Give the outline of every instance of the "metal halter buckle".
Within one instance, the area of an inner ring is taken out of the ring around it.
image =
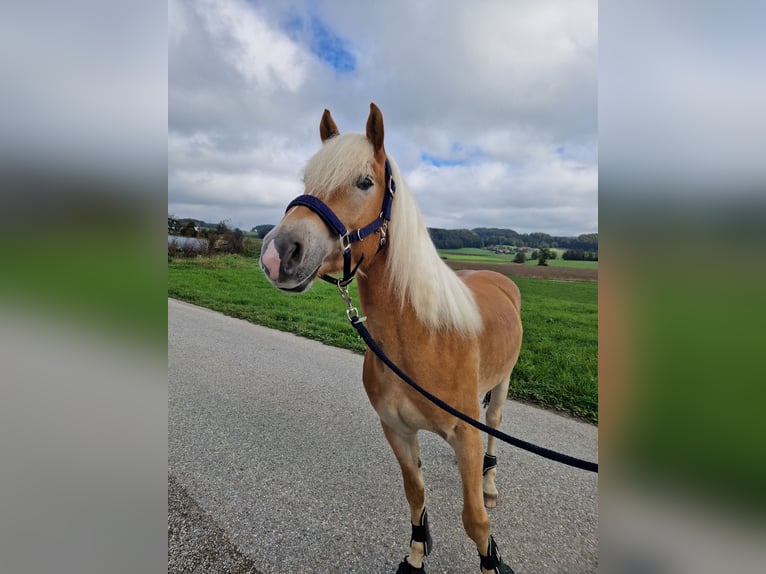
[[[352,243],[349,232],[344,235],[339,236],[340,245],[343,252],[350,250]]]

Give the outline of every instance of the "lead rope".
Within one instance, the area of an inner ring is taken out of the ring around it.
[[[347,285],[338,285],[340,296],[347,305],[346,316],[351,324],[375,355],[401,379],[419,393],[443,410],[476,428],[508,444],[550,460],[591,472],[598,473],[598,463],[587,461],[536,445],[510,435],[477,421],[446,403],[420,386],[397,366],[384,352],[371,335],[364,324],[366,317],[360,317],[358,309],[354,306]]]

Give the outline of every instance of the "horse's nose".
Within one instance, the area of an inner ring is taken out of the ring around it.
[[[303,241],[291,233],[284,233],[276,236],[270,240],[267,239],[261,258],[261,264],[267,274],[273,281],[277,281],[281,275],[282,280],[291,278],[297,273],[303,260],[306,250]]]

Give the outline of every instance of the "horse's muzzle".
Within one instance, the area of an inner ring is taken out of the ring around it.
[[[281,290],[300,293],[309,289],[316,277],[325,255],[322,245],[323,241],[316,242],[307,240],[307,234],[292,230],[280,230],[276,228],[264,239],[260,261],[260,265],[270,282]]]

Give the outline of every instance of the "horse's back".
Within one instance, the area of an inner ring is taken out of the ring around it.
[[[520,315],[521,303],[521,294],[516,284],[508,277],[494,271],[486,270],[461,270],[456,273],[472,291],[480,308],[485,304],[495,305],[502,304],[506,302],[511,304],[517,315]]]
[[[521,308],[521,294],[516,284],[506,276],[490,270],[463,270],[456,273],[471,290],[481,313],[484,328],[480,337],[481,377],[485,379],[502,378],[507,376],[515,364],[520,350],[522,337]]]

